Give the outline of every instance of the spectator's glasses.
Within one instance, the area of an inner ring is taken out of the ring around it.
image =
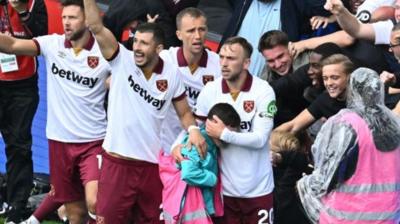
[[[400,42],[395,44],[389,43],[389,44],[390,49],[394,50],[392,49],[398,46],[400,46]]]

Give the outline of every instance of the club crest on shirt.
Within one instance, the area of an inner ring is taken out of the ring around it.
[[[160,90],[161,92],[165,92],[168,88],[168,81],[164,79],[162,80],[158,80],[156,81],[156,85],[159,91]]]
[[[250,113],[252,110],[253,112],[254,106],[254,101],[252,100],[247,100],[243,102],[243,108],[245,112]]]
[[[203,75],[202,78],[203,83],[205,86],[208,82],[213,81],[214,81],[214,76],[212,75]]]
[[[99,57],[95,56],[88,56],[87,59],[87,63],[89,67],[93,69],[97,67],[99,63]]]

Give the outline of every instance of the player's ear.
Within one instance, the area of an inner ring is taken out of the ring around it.
[[[164,45],[162,44],[158,44],[156,48],[156,51],[158,55],[164,48]]]
[[[180,30],[177,30],[176,33],[177,38],[182,41],[181,32]]]
[[[248,69],[250,65],[250,58],[246,58],[243,63],[243,65],[244,69]]]

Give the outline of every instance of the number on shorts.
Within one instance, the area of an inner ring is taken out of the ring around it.
[[[159,220],[164,220],[163,208],[163,204],[160,204],[160,207],[159,207],[161,211],[160,213]]]
[[[99,154],[97,155],[96,156],[96,157],[98,161],[98,168],[100,171],[102,164],[102,156],[103,155]]]
[[[258,222],[258,224],[269,224],[267,223],[271,224],[273,223],[272,219],[273,215],[272,212],[273,214],[273,209],[270,209],[269,213],[268,210],[262,209],[263,210],[259,210],[258,215],[259,216],[261,216]]]

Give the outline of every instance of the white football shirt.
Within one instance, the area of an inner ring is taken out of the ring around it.
[[[109,74],[110,70],[108,63],[102,56],[98,45],[92,35],[85,47],[76,55],[70,41],[66,40],[64,35],[54,34],[35,38],[34,40],[37,46],[39,53],[45,57],[47,72],[47,105],[48,103],[46,134],[48,139],[71,143],[88,142],[105,138],[106,124],[106,115],[104,107],[104,101],[106,93],[105,81]]]
[[[223,194],[228,196],[246,198],[251,198],[265,195],[272,192],[274,185],[272,168],[270,162],[268,141],[273,125],[273,116],[276,112],[275,97],[273,90],[267,82],[257,77],[248,74],[245,82],[236,100],[233,100],[228,86],[225,80],[220,78],[215,81],[208,84],[204,87],[199,96],[195,108],[195,114],[199,117],[205,118],[212,106],[218,103],[228,103],[233,106],[240,116],[241,120],[240,132],[236,132],[225,129],[220,138],[228,144],[221,148],[221,168],[223,188]]]
[[[167,50],[163,50],[160,54],[160,57],[178,66],[180,75],[185,88],[187,99],[190,107],[193,108],[196,103],[198,95],[207,82],[213,81],[221,76],[221,73],[219,61],[219,55],[207,49],[205,49],[199,62],[198,67],[192,75],[189,65],[184,57],[183,49],[180,47],[172,47]],[[165,151],[169,152],[172,144],[178,135],[182,131],[182,127],[174,108],[169,109],[166,119],[162,126],[162,133],[161,135],[162,147]]]
[[[110,61],[110,65],[112,69],[112,78],[109,96],[107,133],[104,141],[103,146],[106,151],[116,153],[123,156],[154,163],[157,163],[157,158],[161,145],[160,135],[162,122],[166,117],[168,111],[172,105],[173,100],[179,100],[186,96],[181,80],[177,74],[177,67],[159,58],[159,64],[156,66],[150,79],[147,81],[142,71],[135,65],[133,52],[128,50],[121,45],[115,55]]]

